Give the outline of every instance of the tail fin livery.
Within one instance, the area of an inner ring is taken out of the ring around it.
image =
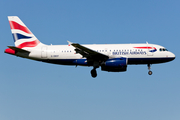
[[[12,32],[15,44],[15,45],[17,48],[32,47],[36,47],[40,42],[35,36],[26,26],[19,18],[20,17],[14,16],[8,16],[8,19],[10,24],[11,32]]]

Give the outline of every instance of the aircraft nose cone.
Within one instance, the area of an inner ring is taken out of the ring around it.
[[[175,60],[175,54],[172,53],[172,56]]]
[[[171,53],[172,54],[168,56],[173,60],[175,59],[175,54]]]

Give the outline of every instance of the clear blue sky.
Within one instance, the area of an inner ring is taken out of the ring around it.
[[[52,1],[36,0],[31,0],[27,1],[21,0],[0,0],[0,54],[1,58],[0,67],[0,120],[121,120],[180,120],[180,69],[179,57],[180,31],[180,0],[87,0],[56,0]],[[98,77],[94,80],[90,74],[91,67],[80,67],[56,65],[38,62],[17,57],[6,54],[4,52],[8,45],[14,45],[8,21],[6,16],[19,16],[22,20],[36,36],[40,41],[46,44],[67,44],[66,40],[83,44],[88,44],[111,43],[115,44],[120,43],[144,43],[147,41],[150,43],[162,45],[175,54],[177,58],[173,61],[168,63],[152,65],[153,76],[147,74],[148,70],[146,65],[129,65],[127,71],[122,73],[112,73],[104,72],[98,69]]]

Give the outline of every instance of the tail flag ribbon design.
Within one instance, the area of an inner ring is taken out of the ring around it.
[[[8,17],[10,25],[10,26],[13,36],[15,44],[15,46],[22,49],[22,48],[27,47],[36,47],[40,42],[34,35],[26,26],[17,16],[10,16]]]

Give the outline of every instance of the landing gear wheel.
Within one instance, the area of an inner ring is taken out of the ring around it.
[[[148,70],[149,70],[148,74],[151,75],[152,75],[152,71],[149,69],[151,69],[151,65],[150,64],[146,65],[148,66]]]
[[[148,74],[151,75],[152,75],[152,71],[149,71]]]
[[[91,71],[91,75],[93,78],[97,77],[97,73],[95,69],[92,69]]]

